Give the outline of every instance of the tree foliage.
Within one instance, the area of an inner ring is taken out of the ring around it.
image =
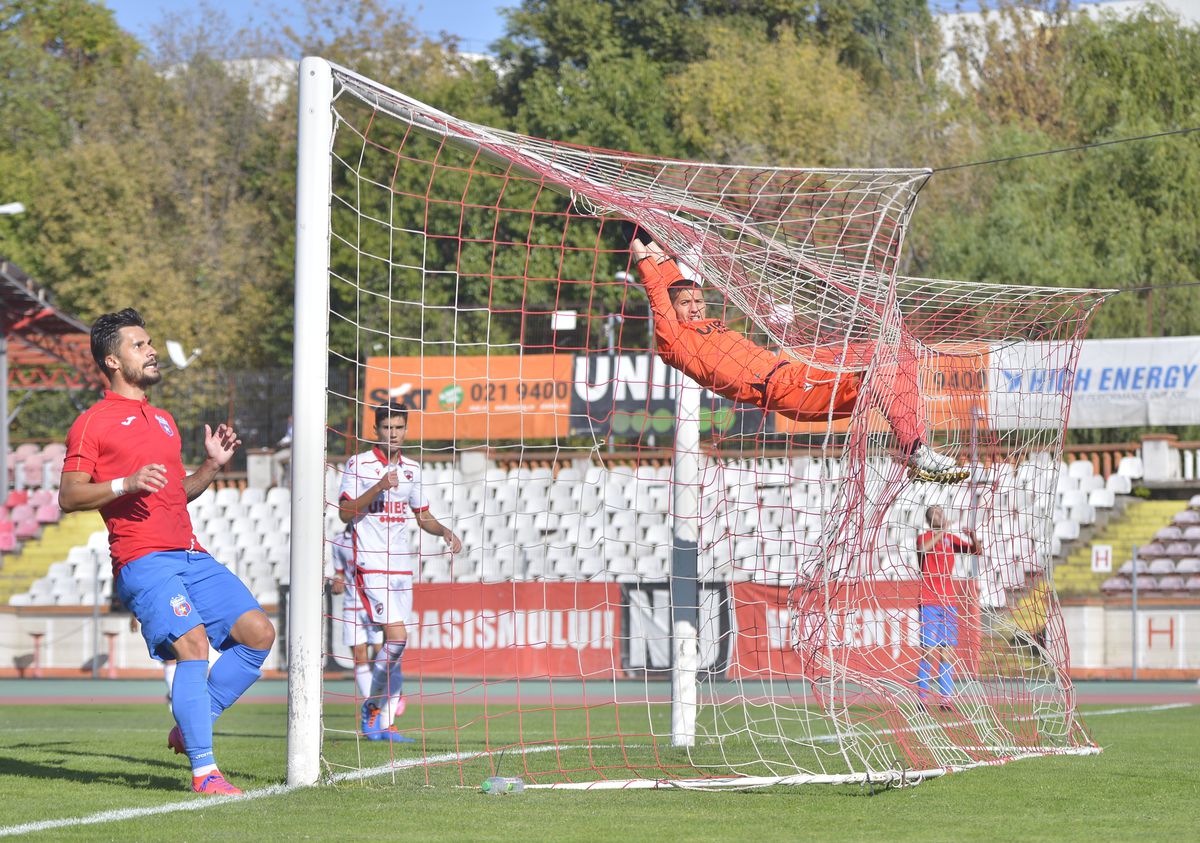
[[[291,351],[295,137],[293,69],[273,75],[246,57],[320,54],[469,120],[576,144],[722,162],[830,166],[942,166],[995,161],[936,173],[919,199],[903,266],[911,274],[1032,284],[1142,288],[1195,282],[1200,268],[1194,209],[1200,205],[1200,141],[1194,133],[1017,160],[1012,156],[1200,126],[1200,33],[1155,6],[1127,14],[1080,13],[1055,0],[1034,7],[1007,3],[959,21],[945,42],[924,0],[526,0],[508,12],[507,28],[490,59],[464,54],[454,38],[428,39],[404,13],[382,0],[307,0],[303,15],[250,32],[235,32],[210,10],[174,18],[145,46],[123,31],[98,0],[0,0],[0,202],[23,201],[27,214],[0,218],[0,254],[21,264],[84,319],[129,303],[143,309],[158,333],[205,349],[205,360],[228,366],[287,365]],[[576,309],[591,316],[582,338],[599,344],[604,314],[641,308],[611,276],[621,265],[608,227],[574,212],[565,196],[511,194],[529,218],[490,219],[476,209],[496,202],[486,178],[469,183],[448,158],[437,184],[447,197],[468,196],[467,205],[438,204],[430,215],[428,243],[335,216],[335,226],[356,229],[356,250],[333,249],[336,272],[368,252],[386,257],[371,281],[395,287],[398,270],[436,266],[459,280],[422,279],[424,311],[403,295],[363,315],[362,290],[335,292],[335,306],[404,337],[422,329],[517,348],[544,342],[549,309]],[[1105,304],[1093,336],[1200,333],[1195,287],[1126,292]],[[412,170],[366,201],[379,213],[416,215],[422,174]],[[402,139],[380,124],[369,130],[384,149]],[[481,234],[460,251],[449,238],[477,230]],[[354,188],[344,172],[337,188]]]

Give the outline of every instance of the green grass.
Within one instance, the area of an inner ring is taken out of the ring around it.
[[[1095,716],[1088,723],[1105,752],[1099,756],[1028,760],[955,774],[909,788],[871,791],[858,787],[805,786],[741,792],[627,791],[583,792],[529,791],[519,796],[491,797],[478,793],[487,762],[397,771],[392,775],[217,804],[187,791],[187,766],[164,747],[171,718],[163,704],[105,704],[0,707],[0,828],[47,820],[86,817],[106,811],[199,802],[202,811],[175,810],[135,819],[49,829],[29,837],[48,840],[301,840],[305,839],[438,840],[777,840],[1182,840],[1195,839],[1200,822],[1200,707]],[[280,785],[284,779],[286,711],[280,704],[244,703],[227,712],[218,727],[217,753],[226,776],[248,792]],[[503,719],[492,723],[464,704],[454,716],[462,730],[445,729],[452,719],[447,705],[406,714],[406,723],[426,720],[429,752],[477,743],[476,730],[517,728]],[[325,747],[328,758],[365,767],[387,764],[393,748],[331,734]],[[522,725],[526,738],[554,727],[547,716]],[[521,762],[510,754],[501,772],[515,774]],[[396,747],[396,758],[413,757],[420,750]],[[615,723],[595,721],[597,739]],[[561,717],[557,726],[565,732],[576,726]]]

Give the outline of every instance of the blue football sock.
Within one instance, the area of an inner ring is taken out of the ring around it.
[[[918,684],[921,698],[925,697],[928,691],[931,672],[930,664],[927,659],[921,659],[919,663]]]
[[[952,666],[949,661],[944,660],[940,662],[938,674],[938,682],[939,690],[943,697],[950,697],[954,693]]]
[[[208,660],[179,660],[177,664],[172,687],[172,712],[180,729],[190,762],[194,770],[215,764],[213,751],[212,720],[210,713],[210,698],[207,680]]]
[[[215,722],[222,712],[233,704],[261,675],[260,669],[268,654],[269,650],[256,650],[242,644],[237,644],[228,650],[224,651],[219,659],[213,665],[208,678],[208,688],[211,699],[211,720]]]

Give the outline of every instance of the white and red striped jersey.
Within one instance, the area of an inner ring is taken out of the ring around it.
[[[396,462],[389,464],[383,451],[377,447],[349,458],[342,476],[340,500],[357,499],[380,480],[387,471],[394,470],[398,473],[398,485],[381,493],[365,511],[353,521],[355,563],[360,573],[414,574],[417,561],[409,541],[410,523],[417,513],[430,508],[421,483],[420,464],[399,454]]]

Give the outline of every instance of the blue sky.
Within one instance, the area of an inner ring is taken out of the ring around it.
[[[406,11],[416,21],[418,29],[433,36],[443,30],[461,37],[464,50],[481,52],[503,32],[504,21],[497,9],[507,6],[516,6],[519,0],[508,3],[491,0],[424,0],[424,2],[400,2],[391,4]],[[198,4],[188,0],[104,0],[105,5],[115,12],[117,21],[123,28],[144,40],[150,35],[151,28],[169,14],[191,14]],[[252,0],[207,0],[208,6],[223,13],[235,27],[270,20],[269,10],[273,8],[283,11],[300,8],[301,4],[292,0],[269,0],[263,3]]]
[[[405,10],[416,21],[418,29],[431,35],[444,31],[460,36],[463,48],[469,51],[482,52],[503,33],[504,20],[498,9],[519,5],[520,0],[411,0],[391,4]],[[198,4],[192,0],[104,0],[105,4],[115,12],[119,25],[146,41],[153,26],[166,15],[174,13],[191,14]],[[207,0],[207,5],[224,13],[235,27],[268,21],[270,9],[286,10],[299,8],[302,4],[295,0]],[[1188,20],[1195,22],[1200,19],[1200,0],[1165,0],[1165,4]],[[954,0],[929,0],[934,10],[953,10],[956,4]],[[960,7],[966,11],[977,7],[976,0],[963,0]],[[1127,0],[1117,5],[1129,5]]]

